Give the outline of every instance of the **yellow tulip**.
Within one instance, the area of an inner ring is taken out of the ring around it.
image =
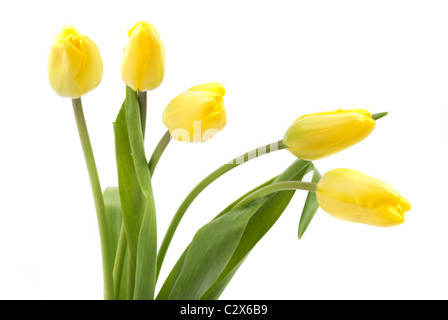
[[[371,225],[381,227],[389,227],[398,225],[404,222],[404,213],[410,210],[410,203],[404,198],[393,188],[389,185],[377,179],[355,170],[347,169],[335,169],[324,174],[317,186],[316,194],[319,205],[323,210],[336,218],[347,221]]]
[[[185,142],[205,142],[226,126],[226,113],[224,107],[223,97],[225,94],[225,89],[223,85],[218,83],[208,83],[202,85],[196,86],[180,94],[169,103],[163,112],[163,122],[168,128],[173,138]]]
[[[132,29],[128,31],[129,40],[124,52],[121,64],[121,74],[124,82],[135,91],[147,91],[155,89],[160,85],[164,77],[165,67],[165,51],[164,46],[154,26],[144,21],[140,21],[134,25]]]
[[[51,47],[48,62],[48,73],[50,84],[54,91],[61,96],[76,99],[97,87],[101,81],[103,72],[103,66],[101,57],[98,49],[95,43],[87,37],[81,34],[72,26],[64,26],[61,31],[55,38]]]
[[[300,117],[289,127],[284,136],[283,143],[289,151],[299,158],[305,160],[317,160],[329,156],[356,144],[364,139],[371,133],[375,126],[376,122],[372,119],[371,114],[366,110],[362,109],[340,110],[311,114]]]

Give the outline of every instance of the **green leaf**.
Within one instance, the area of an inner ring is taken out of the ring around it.
[[[188,248],[187,248],[177,262],[175,266],[169,276],[166,280],[164,284],[165,287],[172,287],[178,276],[179,271],[180,272],[182,268],[181,267],[184,262],[185,256],[188,251]],[[212,220],[214,220],[220,217],[231,210],[232,208],[244,198],[253,192],[273,182],[276,177],[275,177],[258,186],[252,190],[248,192],[236,200],[231,204],[227,207],[219,214]],[[160,293],[158,299],[160,299],[162,295]]]
[[[245,194],[236,200],[227,207],[213,219],[216,219],[233,209],[238,203],[252,193],[272,183],[277,177],[277,176],[273,178],[258,186]]]
[[[186,254],[184,264],[175,286],[168,297],[168,299],[199,299],[208,288],[219,276],[223,271],[225,267],[236,248],[247,224],[259,205],[257,205],[250,209],[242,209],[236,210],[229,214],[224,215],[219,218],[214,220],[199,230],[196,234]]]
[[[126,120],[126,111],[123,105],[114,124],[115,142],[117,169],[118,173],[119,191],[123,216],[123,221],[125,228],[131,263],[135,270],[136,261],[138,240],[145,203],[145,198],[141,190],[136,173],[132,156]]]
[[[300,240],[306,230],[318,209],[319,205],[317,201],[316,192],[309,192],[306,199],[302,213],[299,225],[298,232],[298,236]],[[316,167],[315,167],[313,163],[310,167],[313,171],[312,182],[318,183],[321,177],[321,176]]]
[[[133,91],[130,87],[126,87],[126,97],[125,104],[127,129],[128,127],[129,143],[137,177],[139,183],[142,191],[146,198],[153,198],[151,180],[151,176],[148,165],[148,162],[145,155],[144,144],[140,116],[140,111],[137,92]]]
[[[155,295],[156,277],[157,246],[156,222],[154,205],[147,201],[147,205],[145,211],[139,236],[136,266],[134,300],[153,300]]]
[[[140,230],[138,237],[136,266],[134,299],[141,300],[154,299],[157,269],[157,230],[155,206],[151,181],[151,176],[147,158],[145,157],[144,143],[141,124],[140,110],[137,93],[129,87],[126,87],[126,99],[125,104],[127,125],[129,137],[129,141],[137,179],[145,199],[145,203]]]
[[[126,250],[123,266],[121,278],[120,282],[120,286],[118,296],[118,300],[130,300],[132,299],[132,295],[128,294],[128,288],[129,290],[128,283],[128,275],[129,277],[128,270],[130,264],[129,251],[130,250]]]
[[[292,198],[294,191],[281,191],[262,198],[247,207],[233,210],[230,206],[198,231],[163,285],[157,299],[217,299],[251,250],[278,219]],[[308,170],[310,162],[298,160],[275,179],[271,182],[294,180],[301,180]]]
[[[107,187],[103,194],[104,201],[106,214],[106,221],[108,229],[110,245],[112,259],[115,260],[115,259],[122,222],[122,215],[120,199],[119,194],[118,187]]]
[[[263,204],[252,217],[248,224],[236,250],[223,272],[214,284],[200,299],[218,299],[221,294],[239,267],[252,249],[258,242],[269,230],[279,218],[288,205],[295,191],[282,191],[267,196],[263,199],[258,200]],[[272,182],[273,183],[292,180],[301,181],[305,174],[310,171],[311,162],[298,159],[287,169]]]
[[[123,213],[123,221],[125,228],[129,251],[129,258],[127,286],[132,291],[134,299],[153,299],[156,281],[157,228],[156,223],[155,207],[151,182],[151,177],[144,149],[137,93],[127,86],[126,91],[126,99],[120,111],[114,124],[119,190]],[[132,284],[132,274],[135,274],[135,282]],[[132,298],[132,292],[127,292],[128,295]]]

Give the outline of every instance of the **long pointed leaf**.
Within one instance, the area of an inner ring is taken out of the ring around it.
[[[138,238],[136,266],[134,299],[154,299],[154,293],[156,282],[157,230],[155,206],[151,181],[151,174],[145,154],[141,124],[140,114],[140,110],[137,93],[130,88],[126,86],[126,99],[125,104],[127,125],[129,137],[129,141],[137,179],[145,199],[145,203],[141,226]]]
[[[306,199],[302,213],[299,225],[298,232],[298,236],[300,240],[301,238],[308,227],[319,207],[317,200],[316,193],[314,192],[309,192]],[[316,167],[312,164],[313,173],[312,182],[318,183],[321,177],[321,176]]]
[[[129,250],[126,250],[124,260],[120,285],[118,297],[119,300],[128,300],[133,298],[129,296],[127,291],[128,287],[128,262],[127,264],[129,257]]]
[[[213,299],[218,297],[224,289],[247,255],[256,244],[273,225],[287,206],[295,191],[282,191],[265,197],[244,208],[228,211],[218,216],[199,230],[178,262],[173,269],[158,295],[158,299]],[[300,180],[307,172],[310,163],[302,160],[297,160],[295,163],[273,181],[277,182],[296,179]]]
[[[223,291],[244,260],[253,248],[270,229],[281,215],[288,205],[295,191],[283,191],[267,196],[262,200],[263,205],[252,217],[247,226],[238,246],[221,275],[200,299],[217,299]],[[291,180],[301,181],[305,174],[309,171],[312,164],[307,161],[299,160],[295,161],[292,165],[273,181],[273,183]]]
[[[151,178],[144,150],[137,95],[135,91],[127,87],[126,94],[126,99],[117,117],[114,127],[119,188],[124,223],[128,245],[129,264],[127,264],[127,297],[138,299],[154,299],[157,240],[155,209],[151,183]]]
[[[109,237],[112,259],[115,260],[115,259],[122,222],[122,213],[120,200],[119,195],[118,187],[109,187],[104,191],[103,195],[106,213],[106,222],[108,227]]]
[[[119,191],[123,216],[123,221],[125,228],[130,257],[134,269],[135,269],[136,261],[138,240],[145,203],[145,198],[141,190],[135,170],[129,139],[126,118],[126,111],[123,104],[117,117],[114,127],[116,154],[117,169],[118,173]]]

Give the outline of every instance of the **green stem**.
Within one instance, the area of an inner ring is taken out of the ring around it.
[[[119,294],[123,268],[125,256],[127,248],[127,240],[125,231],[124,224],[122,224],[120,232],[118,245],[117,248],[113,270],[113,277],[115,292],[115,297],[117,297],[118,299]]]
[[[171,241],[178,226],[186,211],[194,200],[207,186],[224,174],[231,170],[248,161],[263,155],[285,148],[281,139],[280,141],[261,147],[245,153],[220,167],[205,178],[191,191],[181,204],[171,222],[160,247],[157,257],[157,278],[159,274],[167,251]]]
[[[113,278],[113,264],[108,233],[107,226],[104,202],[96,165],[92,148],[83,111],[81,99],[72,99],[73,108],[82,147],[84,154],[94,200],[97,216],[100,237],[102,257],[105,297],[106,300],[112,300],[115,298]]]
[[[217,219],[225,214],[230,211],[234,209],[235,206],[242,200],[248,196],[252,193],[272,183],[278,176],[274,177],[262,184],[251,190],[239,198],[237,199],[223,210],[216,216],[212,219],[214,220]]]
[[[161,139],[155,149],[150,159],[149,163],[149,167],[151,176],[153,176],[153,174],[160,158],[171,140],[171,136],[169,131],[167,131]]]
[[[275,192],[286,190],[304,190],[312,192],[316,191],[317,184],[308,182],[296,181],[287,181],[283,182],[280,182],[269,185],[262,188],[252,193],[246,197],[234,206],[233,209],[236,209],[248,206],[250,204],[256,200]]]
[[[133,264],[132,259],[130,253],[126,256],[128,257],[127,262],[127,285],[126,292],[127,300],[133,300],[134,295],[135,281],[135,267]]]
[[[373,114],[371,116],[372,119],[377,120],[389,114],[387,113],[389,112],[383,112],[379,113]]]
[[[143,139],[145,138],[146,121],[147,115],[147,92],[145,91],[137,91],[137,93],[139,105],[140,114]]]

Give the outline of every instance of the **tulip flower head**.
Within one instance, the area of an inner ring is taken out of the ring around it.
[[[185,142],[205,142],[226,126],[226,113],[224,107],[223,97],[225,94],[225,89],[223,85],[218,83],[208,83],[191,88],[187,91],[182,93],[175,98],[168,104],[163,113],[163,122],[168,128],[173,138]]]
[[[97,87],[101,81],[103,72],[103,66],[101,57],[98,49],[95,43],[87,37],[81,34],[72,26],[68,25],[63,27],[61,31],[55,38],[51,47],[48,62],[48,74],[50,84],[54,91],[63,97],[76,99]]]
[[[404,198],[393,188],[389,185],[377,179],[355,170],[347,169],[334,169],[323,175],[317,186],[316,193],[319,206],[325,211],[336,218],[347,221],[371,225],[381,227],[389,227],[398,225],[404,222],[404,213],[410,210],[410,203]]]
[[[160,85],[164,77],[165,67],[165,51],[164,46],[154,26],[144,21],[140,21],[134,25],[132,29],[128,31],[129,39],[128,44],[125,49],[121,63],[121,74],[124,82],[135,91],[147,91],[155,89]]]
[[[285,134],[283,141],[288,150],[300,159],[313,161],[329,156],[356,144],[364,139],[371,133],[375,126],[376,122],[372,119],[371,115],[368,111],[363,109],[340,110],[311,114],[300,117],[289,127]]]

